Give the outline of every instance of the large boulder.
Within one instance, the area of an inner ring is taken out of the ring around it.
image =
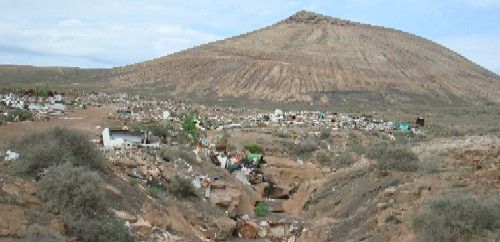
[[[236,212],[235,211],[240,201],[241,192],[239,189],[233,188],[227,188],[225,189],[215,189],[211,190],[209,197],[209,199],[212,203],[217,205],[225,209],[230,213]]]

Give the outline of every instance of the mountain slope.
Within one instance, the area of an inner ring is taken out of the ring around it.
[[[87,85],[96,84],[91,82],[98,79],[110,70],[108,69],[82,69],[74,67],[39,67],[24,65],[0,65],[0,85],[4,87],[10,84],[23,85],[36,85],[59,86],[79,84],[89,84]]]
[[[125,89],[129,88],[160,91],[179,96],[193,94],[200,97],[231,98],[240,98],[254,100],[285,101],[306,101],[321,100],[325,102],[335,101],[344,95],[357,94],[368,102],[377,99],[393,102],[423,100],[437,100],[450,101],[457,97],[468,100],[485,100],[500,102],[500,80],[499,76],[475,64],[449,49],[422,38],[399,31],[342,20],[313,13],[302,11],[287,19],[269,27],[236,37],[204,45],[154,60],[114,69],[109,74],[113,87]]]

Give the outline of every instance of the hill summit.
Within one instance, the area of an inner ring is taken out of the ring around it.
[[[281,22],[281,23],[288,24],[298,23],[311,24],[321,24],[342,25],[340,26],[349,25],[356,25],[353,22],[323,15],[312,12],[304,11],[305,10],[298,12]]]
[[[295,101],[332,103],[350,101],[382,102],[397,103],[403,102],[426,103],[437,101],[451,102],[455,100],[486,101],[500,102],[500,80],[499,76],[466,59],[460,55],[436,43],[414,35],[393,29],[368,25],[326,16],[310,12],[301,11],[286,19],[268,27],[238,36],[200,46],[150,61],[113,69],[108,75],[114,88],[127,89],[166,93],[170,95],[220,99],[236,99],[270,101]]]

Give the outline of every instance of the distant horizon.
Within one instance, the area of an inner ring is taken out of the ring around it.
[[[236,36],[274,24],[302,10],[306,10],[324,15],[362,23],[394,29],[413,34],[428,39],[454,51],[471,61],[499,75],[500,69],[500,0],[462,0],[456,1],[446,0],[436,3],[429,0],[418,1],[408,0],[395,3],[385,0],[332,1],[327,3],[317,0],[288,2],[283,0],[256,1],[249,3],[241,0],[235,1],[188,1],[181,3],[173,1],[146,0],[139,3],[129,0],[113,0],[102,3],[96,0],[91,0],[76,4],[67,3],[59,0],[38,2],[20,1],[0,2],[0,65],[23,65],[43,67],[72,67],[96,69],[105,69],[133,64],[157,58],[207,43]],[[26,5],[31,5],[31,9],[25,9]]]

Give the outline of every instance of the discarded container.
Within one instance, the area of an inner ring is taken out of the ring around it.
[[[425,119],[420,117],[418,118],[417,118],[416,122],[416,126],[421,127],[425,126]]]
[[[199,178],[197,176],[194,180],[193,178],[192,184],[194,188],[195,187],[197,189],[201,188],[201,183]]]
[[[224,155],[220,154],[221,155],[217,156],[218,161],[219,161],[221,169],[222,168],[226,168],[228,161],[228,157]]]
[[[235,164],[233,163],[228,166],[228,170],[231,172],[235,171],[241,168],[242,167],[238,164]]]
[[[14,161],[18,159],[20,155],[17,153],[10,150],[7,150],[6,155],[4,159],[6,161]]]
[[[246,158],[251,161],[253,161],[256,165],[260,164],[263,158],[263,155],[261,154],[249,154]]]

